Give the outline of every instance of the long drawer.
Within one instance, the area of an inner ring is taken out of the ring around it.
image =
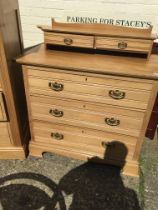
[[[7,121],[7,116],[5,108],[4,100],[3,95],[3,94],[0,90],[0,122],[4,122]]]
[[[53,123],[45,123],[37,121],[32,121],[34,136],[34,141],[39,143],[48,144],[54,148],[62,148],[66,150],[71,150],[84,153],[93,155],[104,159],[108,158],[113,159],[126,159],[126,157],[132,159],[135,149],[135,145],[137,138],[120,135],[116,135],[112,133],[101,132],[85,128],[71,126]]]
[[[110,78],[109,77],[105,78],[85,77],[87,76],[74,75],[70,78],[70,74],[51,72],[44,72],[35,70],[37,71],[28,71],[29,76],[28,81],[30,89],[30,94],[36,94],[67,98],[95,102],[110,104],[120,106],[134,108],[138,108],[146,111],[147,105],[149,100],[152,87],[152,83],[144,83],[134,79],[133,81],[126,80],[122,80],[116,77]]]
[[[87,127],[94,129],[100,130],[104,130],[112,132],[130,135],[136,136],[140,136],[140,130],[141,130],[144,117],[143,118],[144,114],[141,112],[133,111],[110,106],[105,106],[107,105],[102,106],[91,104],[89,104],[90,110],[87,108],[88,104],[83,101],[63,100],[54,98],[42,97],[35,97],[31,96],[31,103],[32,115],[33,119],[42,120],[50,122],[55,122],[67,124],[72,125]]]

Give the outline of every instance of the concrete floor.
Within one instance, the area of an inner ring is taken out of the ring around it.
[[[134,210],[140,209],[139,207],[137,193],[138,191],[139,179],[120,175],[120,170],[116,167],[85,162],[71,159],[47,153],[46,153],[43,158],[38,158],[30,157],[23,161],[15,160],[1,160],[0,163],[0,205],[3,210],[30,210],[57,209],[63,210],[67,209],[72,210]]]
[[[157,210],[158,208],[157,190],[158,182],[158,165],[157,161],[158,157],[158,152],[157,142],[146,140],[143,149],[141,160],[141,174],[140,179],[121,175],[119,168],[111,166],[99,164],[89,163],[59,156],[47,152],[42,158],[38,158],[30,157],[22,161],[18,160],[0,160],[0,209],[7,210],[67,210],[136,210],[140,209],[149,210]]]
[[[158,210],[158,140],[156,135],[155,138],[153,141],[146,139],[145,143],[144,143],[141,155],[141,161],[140,159],[141,165],[141,177],[140,182],[141,180],[140,186],[141,184],[141,189],[140,194],[142,194],[141,198],[143,210]]]

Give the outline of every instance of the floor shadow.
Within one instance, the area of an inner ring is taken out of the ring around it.
[[[7,176],[0,179],[0,210],[57,210],[59,209],[66,210],[66,208],[63,195],[62,194],[59,190],[58,186],[50,179],[40,174],[32,173],[15,173],[17,174],[12,174]],[[52,192],[52,196],[49,196],[46,192],[46,187],[48,187],[50,192]],[[29,184],[28,179],[33,181],[32,184]],[[40,183],[35,186],[34,187],[34,183],[36,182]],[[43,186],[43,191],[42,188],[42,184]]]
[[[128,150],[125,145],[116,141],[111,142],[103,142],[102,146],[105,147],[105,154],[103,158],[94,157],[86,163],[74,168],[61,178],[58,185],[55,182],[43,175],[34,173],[20,173],[14,174],[0,178],[0,210],[67,210],[136,210],[140,210],[137,196],[134,190],[125,187],[120,174],[121,170],[125,163]],[[103,164],[93,163],[96,162],[104,162],[112,157],[120,158],[121,167],[117,167]],[[46,188],[53,193],[48,195]],[[67,198],[71,197],[71,198],[67,203]],[[36,181],[39,184],[35,185]],[[28,181],[32,180],[32,182]]]
[[[125,145],[119,142],[115,141],[111,143],[107,143],[107,145],[102,145],[106,147],[105,154],[103,159],[96,157],[93,158],[89,161],[102,162],[107,160],[111,157],[115,157],[115,156],[120,158],[121,167],[115,167],[113,166],[94,163],[89,162],[78,167],[72,170],[61,179],[59,184],[60,190],[64,191],[68,195],[72,194],[73,200],[68,210],[140,210],[138,201],[137,196],[134,190],[125,187],[123,183],[122,179],[120,175],[120,172],[125,163],[126,156],[128,152],[128,150]]]

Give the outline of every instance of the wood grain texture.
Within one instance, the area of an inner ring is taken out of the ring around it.
[[[30,144],[29,149],[30,147],[30,155],[38,157],[42,157],[42,154],[46,152],[52,152],[57,154],[66,156],[74,158],[88,161],[90,159],[94,157],[93,155],[91,156],[88,154],[75,151],[67,150],[60,148],[50,147],[50,145],[48,144],[42,144],[36,143],[32,141]],[[130,161],[128,160],[125,164],[122,170],[122,173],[126,175],[133,176],[139,176],[139,171],[138,162],[136,161]],[[104,161],[105,164],[110,164],[118,166],[120,165],[120,163],[119,161],[115,159],[114,160],[108,159],[110,160],[106,159],[108,160]]]
[[[86,160],[90,160],[112,164],[121,166],[125,163],[123,170],[125,174],[138,176],[138,162],[145,131],[156,95],[157,91],[157,75],[151,73],[158,65],[157,57],[151,56],[148,61],[140,58],[130,58],[93,54],[52,51],[44,49],[42,45],[40,48],[18,59],[17,61],[24,64],[23,69],[29,114],[32,138],[29,146],[31,155],[36,156],[40,156],[45,152],[53,152],[59,154]],[[125,97],[116,100],[109,95],[109,90],[117,90],[125,92]],[[120,124],[113,126],[106,125],[105,117],[119,119]],[[109,151],[108,145],[115,142],[117,146]],[[54,116],[54,112],[62,113],[61,117]],[[110,76],[108,73],[109,62],[111,62]],[[137,68],[137,74],[133,73]],[[71,63],[69,61],[71,56]]]
[[[60,70],[59,70],[57,79],[56,74],[52,72],[41,75],[41,71],[36,71],[36,77],[29,76],[28,81],[30,89],[30,94],[36,94],[52,96],[65,98],[69,98],[78,100],[78,99],[86,101],[96,102],[122,106],[126,107],[143,109],[146,110],[150,94],[150,91],[136,89],[137,85],[135,82],[135,89],[127,86],[134,82],[122,81],[117,81],[117,77],[110,80],[111,84],[108,84],[108,80],[104,79],[104,83],[102,85],[96,84],[98,77],[93,77],[82,76],[82,81],[78,83],[77,79],[81,79],[77,75],[72,79],[76,79],[77,82],[74,82],[69,79],[65,73],[62,80],[62,73],[61,75],[61,79],[59,78]],[[118,90],[122,92],[126,95],[123,99],[119,100],[115,99],[109,95],[110,91],[115,91]],[[63,85],[63,91],[54,91],[49,87],[49,83],[57,83]],[[124,87],[120,87],[122,83],[126,84]],[[142,86],[138,82],[138,86]],[[152,87],[151,83],[148,87]],[[143,82],[142,85],[143,87]],[[145,87],[145,82],[144,85]]]
[[[115,56],[96,54],[81,53],[75,52],[58,51],[52,50],[45,50],[44,44],[34,48],[34,51],[17,59],[17,62],[23,64],[36,66],[40,66],[52,68],[57,68],[63,70],[67,70],[79,72],[86,72],[100,74],[105,75],[109,75],[122,76],[138,78],[153,79],[158,79],[158,55],[151,55],[149,60],[138,58]]]
[[[9,131],[10,127],[9,129],[9,123],[5,122],[0,122],[0,148],[9,146],[10,148],[12,145],[13,140],[10,132]]]
[[[113,25],[105,24],[94,24],[96,23],[91,24],[87,24],[77,23],[79,24],[73,23],[66,23],[56,22],[52,17],[52,26],[37,26],[40,28],[44,31],[54,32],[73,33],[85,34],[98,35],[110,36],[119,37],[132,37],[138,39],[138,38],[147,39],[156,39],[154,38],[158,36],[152,34],[152,27],[151,27],[147,29],[142,29],[126,27]]]
[[[19,14],[18,1],[2,0],[0,3],[0,77],[3,95],[5,100],[5,109],[7,116],[8,124],[8,136],[11,140],[8,146],[8,150],[3,148],[2,154],[4,159],[4,157],[9,158],[9,149],[11,149],[11,154],[13,151],[13,147],[21,147],[20,154],[22,150],[24,158],[24,154],[23,145],[27,143],[28,138],[25,138],[28,131],[28,126],[26,126],[27,122],[27,113],[25,103],[25,99],[23,82],[22,75],[20,71],[20,66],[13,61],[14,58],[22,53],[23,46],[21,32]],[[1,149],[1,143],[2,141],[4,146],[4,140],[0,140],[0,151]],[[16,154],[16,148],[14,152]],[[6,156],[4,155],[6,150]],[[7,145],[7,139],[6,142]]]
[[[70,47],[89,48],[106,50],[107,51],[113,51],[139,53],[143,55],[148,55],[147,58],[150,56],[153,44],[153,40],[158,36],[152,35],[152,27],[146,29],[142,29],[105,24],[97,24],[93,23],[89,24],[76,23],[61,23],[57,22],[52,18],[52,27],[42,26],[37,26],[44,31],[44,41],[47,47],[48,44],[53,45],[67,45]]]
[[[45,32],[44,35],[44,40],[46,44],[62,45],[74,47],[92,48],[93,48],[94,42],[94,38],[91,36],[74,35],[72,34],[63,34],[53,33]]]
[[[3,94],[4,93],[0,92],[0,122],[6,122],[7,120],[7,115],[5,105]]]
[[[45,98],[40,97],[40,101],[36,101],[36,99],[35,98],[31,99],[32,119],[42,120],[50,122],[55,122],[79,126],[87,127],[99,130],[107,131],[112,132],[129,135],[135,136],[139,136],[140,130],[142,126],[143,121],[143,117],[139,119],[138,118],[134,118],[116,113],[117,111],[117,107],[113,107],[111,111],[111,113],[106,110],[106,106],[104,107],[105,109],[103,110],[98,109],[97,111],[87,110],[83,108],[82,109],[78,109],[74,107],[69,106],[67,102],[68,107],[63,103],[61,106],[60,103],[54,103],[54,100],[48,100]],[[105,120],[106,118],[110,118],[109,119],[113,118],[120,121],[119,125],[115,126],[111,126],[106,123]],[[55,117],[51,112],[50,114],[50,110],[56,110],[64,112],[62,117]],[[69,102],[72,104],[73,102],[74,101]],[[115,110],[115,113],[113,113],[113,110]]]
[[[95,45],[96,49],[111,49],[116,50],[129,52],[132,51],[132,52],[149,53],[150,49],[151,51],[152,41],[148,40],[137,40],[133,39],[119,38],[116,39],[108,37],[96,37]],[[120,43],[122,43],[126,45],[122,50],[119,46]]]
[[[90,73],[90,74],[85,72],[67,71],[66,71],[59,69],[51,68],[44,68],[36,66],[26,66],[25,68],[29,69],[28,70],[28,76],[36,77],[46,79],[58,79],[85,84],[101,85],[116,86],[119,88],[133,89],[140,90],[148,90],[148,91],[152,90],[152,86],[153,82],[151,80],[131,78],[126,77],[112,76],[107,75]]]
[[[137,138],[133,136],[124,135],[108,132],[110,131],[100,131],[92,129],[90,129],[86,127],[77,127],[73,125],[59,124],[55,122],[56,123],[50,123],[42,121],[36,120],[34,120],[32,121],[33,129],[36,130],[36,135],[37,137],[40,132],[40,130],[45,134],[47,133],[47,140],[45,135],[46,138],[40,138],[40,135],[39,136],[38,140],[41,142],[45,142],[50,143],[53,141],[53,138],[49,138],[51,137],[51,132],[57,132],[70,135],[74,137],[73,138],[67,138],[68,143],[69,142],[73,142],[77,144],[81,144],[79,143],[90,145],[101,146],[101,142],[104,141],[113,141],[118,140],[116,141],[122,142],[126,145],[130,145],[131,147],[136,145],[138,138]],[[84,139],[80,138],[79,140],[75,139],[76,140],[72,139],[75,138],[75,135],[79,136],[83,136],[84,138]],[[86,137],[87,137],[86,140],[85,137]],[[37,139],[34,140],[37,141]]]
[[[0,150],[0,159],[19,159],[23,160],[25,157],[24,151],[22,147],[18,147],[14,146],[15,147],[11,146],[10,147],[8,146],[6,147],[1,147]]]
[[[106,137],[106,132],[104,132],[104,137],[98,137],[101,136],[97,130],[96,131],[95,135],[86,135],[86,130],[85,128],[70,126],[66,126],[61,124],[54,123],[54,124],[43,123],[36,121],[33,122],[33,123],[35,139],[35,142],[38,142],[42,144],[50,144],[50,147],[53,147],[71,150],[85,153],[100,157],[103,160],[107,150],[107,148],[110,152],[110,154],[108,153],[109,158],[120,159],[121,157],[122,149],[118,144],[117,146],[116,139],[119,141],[119,138],[114,134],[111,135],[111,139],[108,138],[108,131]],[[127,141],[123,141],[128,151],[126,157],[128,159],[132,159],[133,157],[134,152],[135,144],[129,144],[127,139]],[[61,135],[62,133],[63,137],[64,138],[60,140],[55,138],[56,137],[51,135],[56,134],[57,133]],[[76,132],[74,131],[81,129],[79,130],[83,129],[81,133]],[[120,138],[120,142],[122,142],[121,137]],[[111,147],[110,149],[110,145],[111,143]]]
[[[141,132],[139,137],[139,141],[138,141],[135,149],[134,160],[138,160],[139,158],[140,153],[142,145],[144,140],[145,134],[150,118],[154,104],[157,94],[158,90],[158,83],[156,82],[155,82],[150,98],[148,105],[147,111],[146,114],[142,127]]]

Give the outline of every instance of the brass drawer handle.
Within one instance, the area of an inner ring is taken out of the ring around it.
[[[65,44],[68,45],[72,45],[73,44],[73,40],[70,38],[65,38],[64,41]]]
[[[56,132],[57,133],[51,133],[51,137],[57,140],[61,140],[64,139],[64,135],[60,133]]]
[[[64,113],[62,112],[64,111],[60,111],[57,109],[53,109],[55,110],[50,109],[49,113],[55,117],[62,117]]]
[[[126,94],[125,92],[117,90],[110,90],[109,92],[109,96],[113,98],[114,99],[121,100],[119,99],[124,99]]]
[[[121,49],[126,49],[128,45],[126,42],[119,42],[118,44],[118,48]]]
[[[110,148],[115,147],[115,146],[114,142],[103,142],[101,143],[104,148],[108,148],[106,147]]]
[[[64,85],[56,82],[55,83],[51,82],[49,82],[48,85],[52,90],[57,91],[62,91],[64,89]]]
[[[105,123],[110,126],[118,126],[120,124],[120,120],[118,120],[114,118],[105,118]]]

